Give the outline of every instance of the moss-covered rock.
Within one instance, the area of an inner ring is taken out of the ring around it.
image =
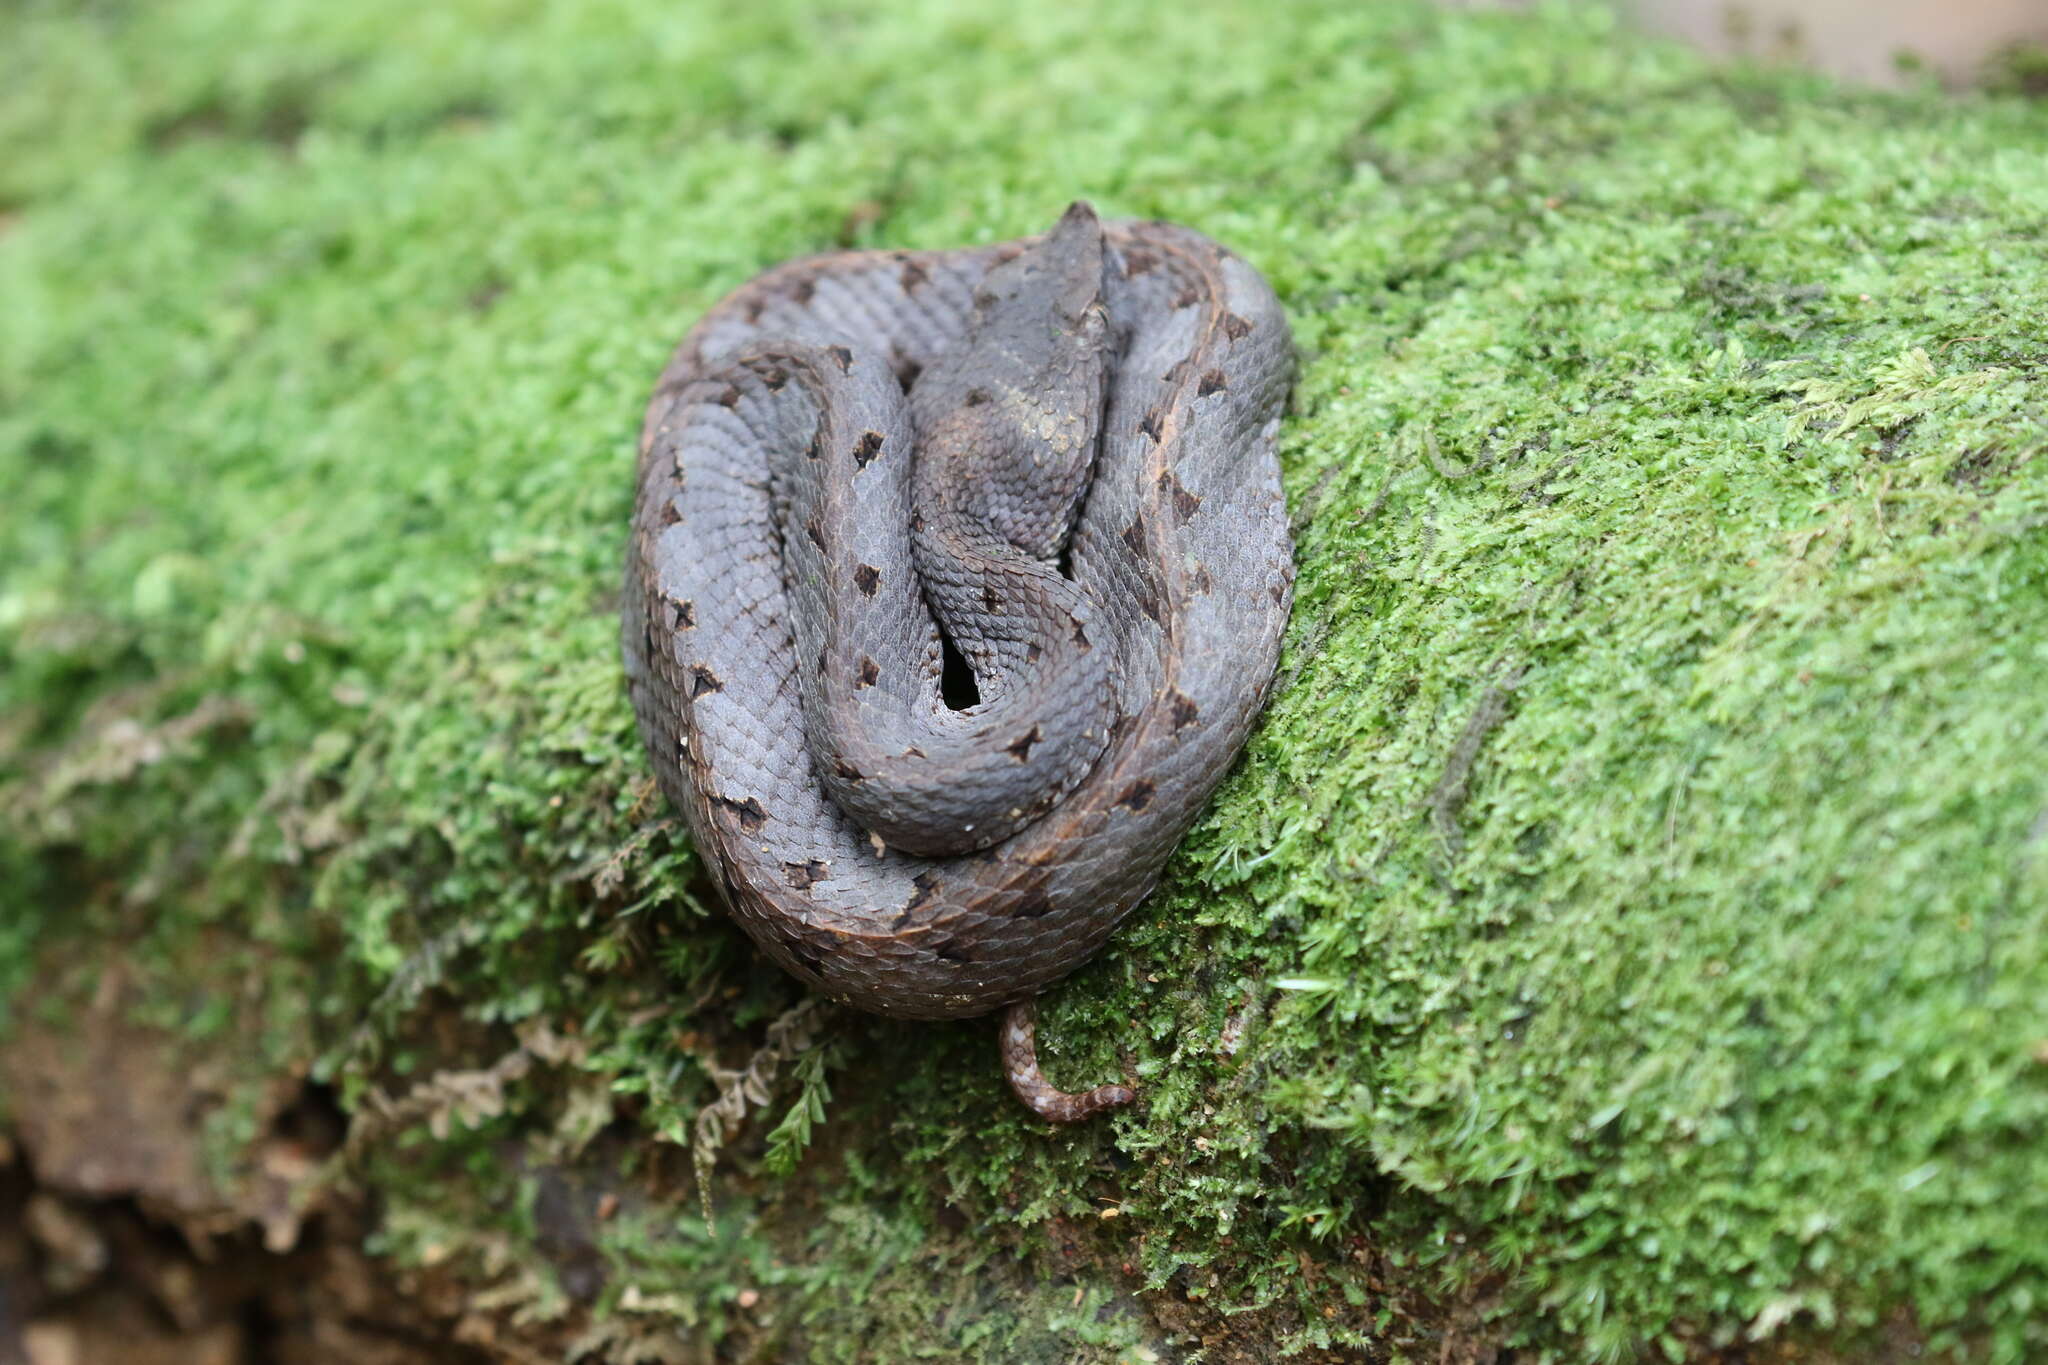
[[[1853,94],[1798,75],[1725,74],[1570,8],[1527,19],[1411,6],[1152,2],[1037,12],[1017,6],[353,4],[12,5],[0,84],[0,804],[0,988],[15,1039],[107,1005],[218,1064],[203,1128],[220,1180],[232,1183],[300,1073],[335,1086],[352,1132],[299,1198],[373,1194],[375,1249],[466,1277],[468,1331],[611,1359],[1048,1360],[1473,1357],[1512,1343],[1550,1359],[1690,1358],[1763,1337],[1864,1359],[1881,1337],[1938,1355],[2018,1362],[2048,1348],[2048,340],[2048,112],[2019,100]],[[1049,1063],[1072,1082],[1133,1068],[1146,1100],[1108,1123],[1050,1133],[1006,1098],[985,1025],[911,1026],[815,1012],[714,913],[637,752],[614,649],[614,600],[637,412],[669,345],[703,306],[765,265],[837,243],[943,247],[1032,231],[1074,196],[1199,226],[1265,269],[1293,316],[1305,363],[1282,449],[1299,529],[1300,594],[1273,708],[1160,892],[1047,1007]],[[696,1116],[723,1092],[745,1117],[700,1190],[692,1174]]]

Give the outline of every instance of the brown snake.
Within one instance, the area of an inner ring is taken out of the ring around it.
[[[773,268],[714,306],[680,343],[645,412],[621,626],[629,689],[652,765],[737,921],[780,966],[832,999],[882,1014],[939,1020],[1004,1008],[1003,1059],[1016,1093],[1041,1116],[1069,1122],[1134,1097],[1123,1085],[1068,1095],[1045,1082],[1034,1059],[1032,999],[1088,958],[1142,898],[1242,744],[1269,686],[1290,604],[1293,561],[1273,442],[1293,370],[1290,331],[1271,289],[1244,261],[1191,230],[1159,222],[1100,222],[1080,203],[1045,237],[954,251],[830,253]]]

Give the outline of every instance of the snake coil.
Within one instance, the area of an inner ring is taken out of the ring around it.
[[[1068,1096],[1037,1074],[1029,1009],[1035,995],[1087,959],[1153,887],[1166,860],[1241,747],[1270,682],[1291,600],[1292,554],[1273,443],[1292,373],[1292,341],[1277,299],[1250,265],[1194,231],[1158,222],[1102,222],[1079,203],[1044,237],[948,252],[837,252],[773,268],[714,306],[680,343],[645,412],[622,619],[628,685],[650,761],[737,921],[771,959],[826,997],[882,1014],[939,1020],[1013,1007],[1001,1039],[1017,1093],[1045,1117],[1071,1120],[1132,1097],[1119,1085]]]

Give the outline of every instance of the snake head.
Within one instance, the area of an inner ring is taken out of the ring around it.
[[[1098,339],[1106,325],[1104,295],[1104,239],[1100,221],[1088,201],[1074,200],[1037,251],[1042,258],[1039,268],[1052,278],[1054,322],[1067,334],[1089,333]]]
[[[961,343],[922,373],[911,391],[911,407],[920,442],[917,473],[921,505],[1005,542],[1034,559],[1051,563],[1065,544],[1095,459],[1114,356],[1106,298],[1104,229],[1089,204],[1077,200],[1051,231],[1017,256],[989,270],[975,289],[973,316]]]
[[[1018,349],[1018,359],[1030,362],[1040,350],[1049,364],[1055,350],[1098,351],[1107,330],[1104,277],[1105,245],[1101,224],[1090,203],[1078,200],[1071,204],[1054,228],[1028,250],[991,270],[975,290],[975,332],[1000,338]]]

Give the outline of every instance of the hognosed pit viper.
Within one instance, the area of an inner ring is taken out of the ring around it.
[[[1290,604],[1294,567],[1273,441],[1294,369],[1291,336],[1274,293],[1246,262],[1194,231],[1161,222],[1102,222],[1079,202],[1043,237],[950,251],[844,251],[772,268],[715,305],[685,337],[656,385],[643,425],[621,629],[630,691],[653,768],[736,920],[771,959],[826,997],[880,1014],[944,1020],[1009,1007],[1001,1031],[1004,1064],[1018,1096],[1045,1118],[1070,1122],[1134,1097],[1120,1084],[1071,1095],[1048,1084],[1036,1065],[1031,1001],[1090,956],[1143,897],[1237,752],[1267,694]]]

